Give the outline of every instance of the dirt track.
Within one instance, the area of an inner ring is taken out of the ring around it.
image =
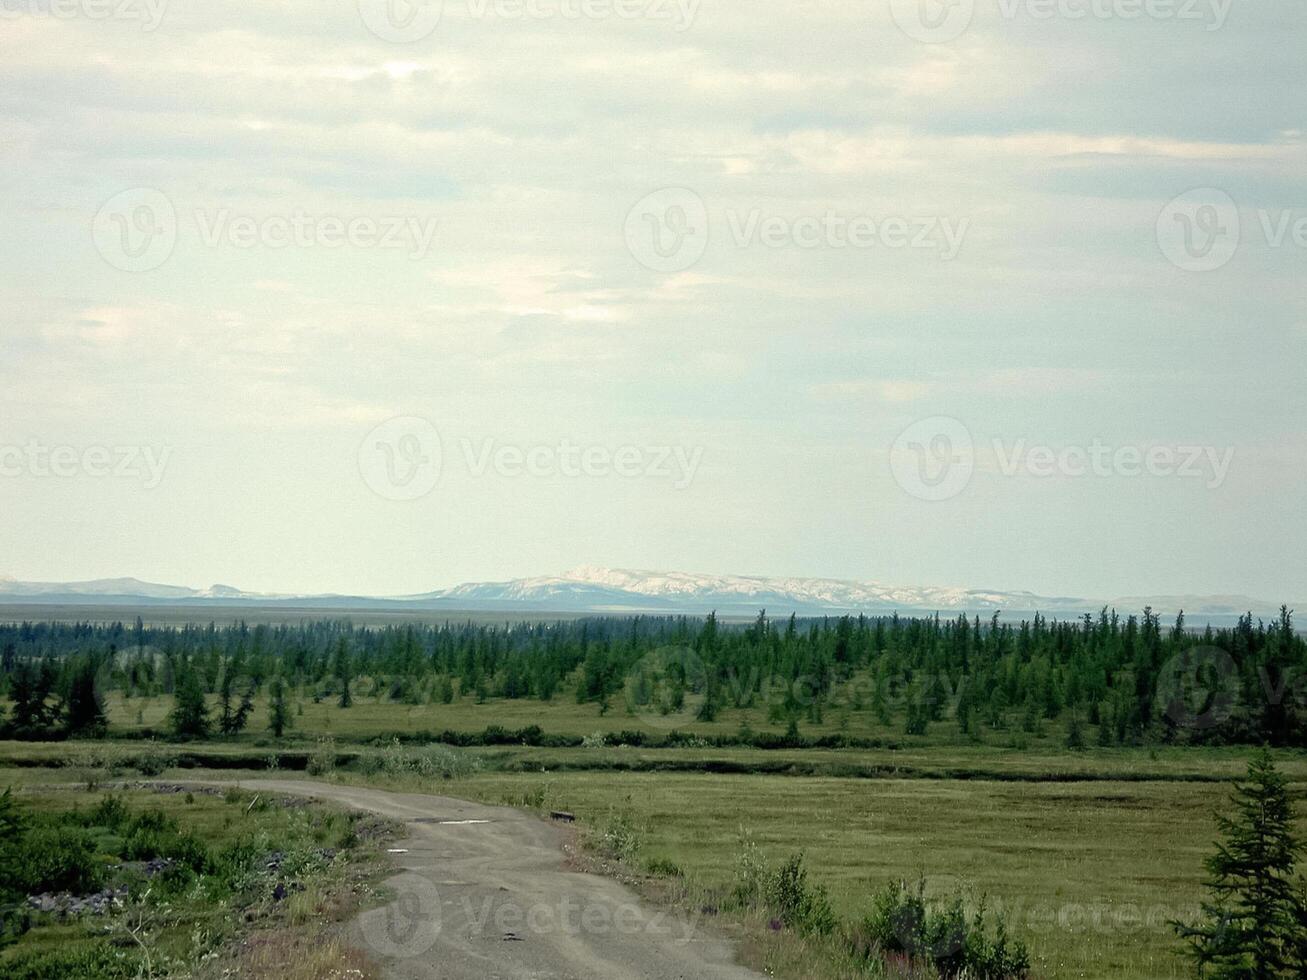
[[[403,852],[392,855],[399,873],[386,884],[398,896],[389,906],[363,913],[349,928],[349,939],[381,966],[385,976],[396,980],[764,980],[760,975],[734,964],[731,945],[701,929],[695,921],[648,907],[618,881],[566,870],[560,829],[518,811],[445,798],[301,781],[259,780],[244,784],[291,795],[305,795],[380,814],[406,823],[408,838],[392,845]]]

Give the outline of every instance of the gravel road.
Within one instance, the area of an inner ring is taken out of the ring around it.
[[[388,980],[761,980],[762,976],[734,964],[731,945],[710,933],[700,922],[647,905],[619,882],[600,876],[572,871],[565,867],[562,829],[521,812],[446,798],[302,781],[256,780],[243,786],[314,798],[380,814],[406,823],[407,839],[392,844],[397,874],[386,883],[397,897],[389,906],[365,912],[349,926],[348,938],[378,964]]]

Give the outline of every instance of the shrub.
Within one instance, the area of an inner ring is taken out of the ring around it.
[[[89,947],[51,950],[40,948],[13,956],[4,963],[6,980],[66,980],[72,976],[82,980],[128,980],[143,975],[144,962],[140,952],[98,945]]]
[[[649,874],[659,877],[668,877],[672,878],[683,877],[684,872],[675,862],[665,858],[652,858],[646,864],[646,869]]]
[[[764,855],[749,831],[741,828],[739,848],[735,870],[735,883],[731,897],[733,903],[738,907],[748,909],[760,906],[764,902],[770,870]]]
[[[42,828],[31,830],[21,845],[21,860],[5,862],[10,865],[4,872],[16,879],[15,883],[28,892],[63,891],[81,894],[96,891],[102,884],[104,868],[96,859],[91,837],[85,830],[71,827]]]
[[[89,826],[102,827],[116,831],[128,823],[130,816],[127,806],[120,797],[109,795],[101,800],[88,814],[87,822]]]
[[[874,897],[871,913],[854,932],[854,951],[865,958],[888,955],[904,957],[913,962],[930,964],[943,977],[973,977],[977,980],[1020,980],[1029,974],[1029,957],[1024,945],[1007,937],[1005,922],[999,920],[993,939],[988,936],[983,902],[974,917],[968,916],[961,896],[952,896],[936,904],[926,899],[926,882],[922,879],[914,888],[901,881],[890,883]]]
[[[802,852],[791,856],[768,880],[768,903],[785,925],[806,934],[825,935],[833,930],[835,921],[828,895],[824,886],[809,883]]]
[[[598,831],[596,842],[601,850],[620,861],[629,862],[638,854],[643,838],[643,830],[628,816],[614,812],[610,814],[607,820]]]
[[[319,776],[326,775],[334,771],[336,767],[336,750],[335,741],[332,736],[326,736],[318,739],[314,749],[310,754],[306,768],[310,775]]]
[[[151,744],[137,753],[129,754],[124,760],[127,765],[134,768],[146,777],[157,777],[168,769],[176,766],[179,760],[177,754]]]
[[[470,776],[480,768],[479,760],[442,745],[432,745],[417,749],[406,749],[398,738],[393,738],[381,753],[364,755],[358,760],[357,767],[363,773],[373,775],[382,772],[391,775],[412,775],[429,779],[450,779]]]

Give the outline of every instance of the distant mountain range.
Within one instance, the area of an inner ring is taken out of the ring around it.
[[[967,613],[987,616],[996,610],[1007,615],[1042,613],[1051,616],[1076,616],[1108,606],[1126,614],[1151,606],[1165,616],[1182,609],[1193,620],[1227,621],[1247,611],[1264,618],[1275,614],[1281,603],[1240,596],[1137,596],[1108,599],[1040,596],[1030,592],[931,587],[901,587],[847,580],[700,574],[622,570],[585,566],[560,575],[487,583],[472,583],[420,594],[388,597],[249,592],[222,584],[203,589],[148,583],[132,578],[55,583],[22,582],[0,576],[0,604],[235,606],[248,605],[347,610],[366,609],[614,613],[651,612],[702,614],[715,610],[725,616],[751,615],[764,608],[772,615],[820,615],[846,612],[876,614]]]

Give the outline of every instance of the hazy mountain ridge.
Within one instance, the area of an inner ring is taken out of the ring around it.
[[[657,572],[584,566],[559,575],[474,583],[414,595],[385,597],[249,592],[223,584],[200,589],[120,578],[61,583],[24,582],[0,576],[0,602],[129,604],[135,602],[198,604],[302,604],[322,608],[385,607],[593,612],[625,612],[629,611],[748,614],[766,607],[773,615],[853,612],[1032,613],[1066,616],[1094,613],[1105,606],[1127,613],[1149,606],[1169,616],[1183,608],[1190,617],[1238,615],[1250,610],[1257,616],[1272,616],[1280,603],[1239,596],[1135,596],[1109,600],[1042,596],[1027,591],[899,586],[839,579]]]

